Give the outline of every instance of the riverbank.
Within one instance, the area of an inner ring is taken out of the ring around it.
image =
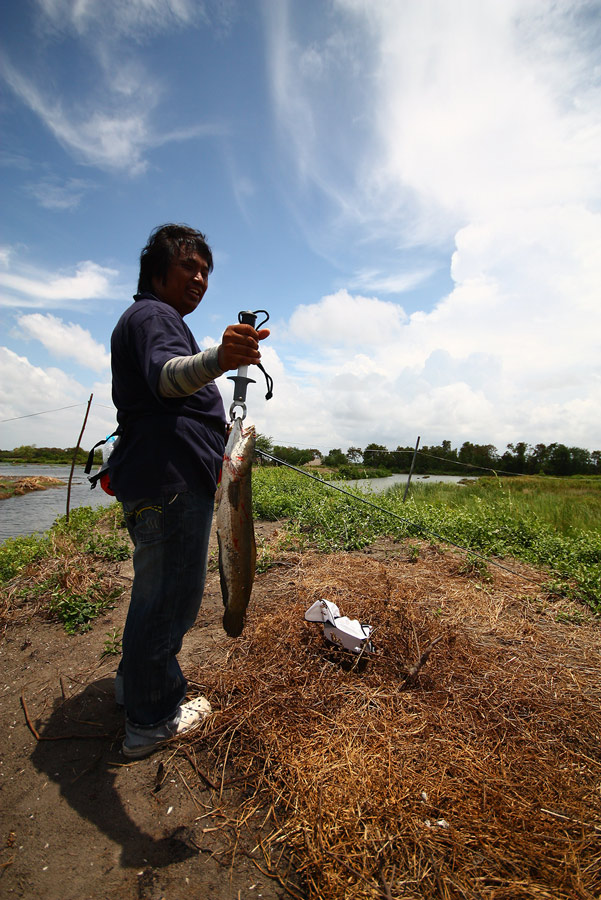
[[[54,487],[60,487],[64,486],[65,482],[53,477],[45,476],[31,476],[27,477],[19,476],[10,476],[2,475],[0,478],[0,500],[8,499],[10,497],[23,495],[35,491],[45,490]]]

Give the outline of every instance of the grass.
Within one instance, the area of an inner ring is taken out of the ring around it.
[[[68,634],[89,630],[92,621],[113,605],[122,588],[115,582],[107,571],[106,562],[127,559],[131,553],[129,541],[120,526],[121,513],[117,503],[108,508],[81,507],[71,511],[69,521],[61,516],[45,535],[11,538],[0,546],[0,583],[3,587],[0,608],[0,619],[8,620],[23,610],[39,610],[52,619],[62,622]]]
[[[440,542],[449,541],[472,551],[471,564],[475,553],[491,557],[513,557],[549,570],[549,591],[584,601],[597,613],[601,613],[601,480],[594,478],[564,479],[534,476],[524,479],[485,478],[464,486],[420,483],[412,488],[408,502],[402,503],[404,486],[376,496],[353,490],[354,497],[341,494],[288,470],[260,468],[253,475],[253,496],[256,516],[268,519],[291,518],[289,528],[301,546],[309,542],[326,552],[361,549],[381,536],[388,535],[398,539],[418,535]],[[378,509],[365,505],[360,498],[375,504]]]
[[[562,478],[543,476],[531,476],[522,478],[500,479],[492,477],[483,478],[456,491],[456,485],[415,483],[411,489],[411,494],[418,503],[422,499],[431,503],[440,502],[454,509],[473,509],[478,500],[490,504],[502,499],[516,515],[533,517],[566,536],[574,535],[583,531],[601,531],[601,478],[583,477]]]

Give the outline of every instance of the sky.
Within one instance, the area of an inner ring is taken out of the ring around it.
[[[563,443],[592,450],[601,448],[601,0],[121,0],[22,0],[1,5],[0,32],[0,447],[75,445],[91,393],[93,398],[82,445],[87,449],[116,425],[111,399],[110,338],[113,327],[135,292],[140,252],[154,226],[181,221],[205,232],[216,263],[202,306],[186,319],[202,348],[218,343],[225,327],[245,309],[269,311],[271,336],[262,346],[263,364],[274,380],[274,397],[266,402],[262,375],[248,388],[248,421],[276,444],[321,450],[402,446],[474,443],[493,444],[501,454],[509,443]],[[217,381],[229,410],[234,388],[224,375]]]

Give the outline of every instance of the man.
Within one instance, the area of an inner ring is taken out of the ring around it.
[[[175,734],[183,734],[198,725],[211,709],[203,697],[184,703],[187,685],[177,659],[184,635],[193,626],[202,600],[215,492],[225,448],[225,415],[222,400],[214,379],[225,371],[260,362],[259,341],[270,335],[268,329],[257,331],[249,325],[235,324],[225,329],[220,345],[201,352],[184,318],[198,307],[206,291],[214,260],[203,234],[186,226],[168,224],[155,229],[141,254],[138,293],[117,324],[111,339],[113,395],[122,436],[110,458],[110,485],[123,506],[127,526],[134,545],[134,580],[122,644],[123,650],[115,684],[116,701],[122,700],[126,714],[125,756],[136,758],[147,756]]]

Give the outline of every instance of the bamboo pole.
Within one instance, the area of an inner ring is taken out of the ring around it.
[[[420,442],[420,436],[418,436],[411,464],[407,482],[402,501],[404,503],[406,499],[409,489],[411,479],[415,463]]]
[[[71,487],[72,483],[74,469],[77,455],[86,425],[93,396],[93,392],[89,398],[82,426],[74,452],[73,456],[68,484],[66,507],[66,522],[68,523],[69,519]]]

